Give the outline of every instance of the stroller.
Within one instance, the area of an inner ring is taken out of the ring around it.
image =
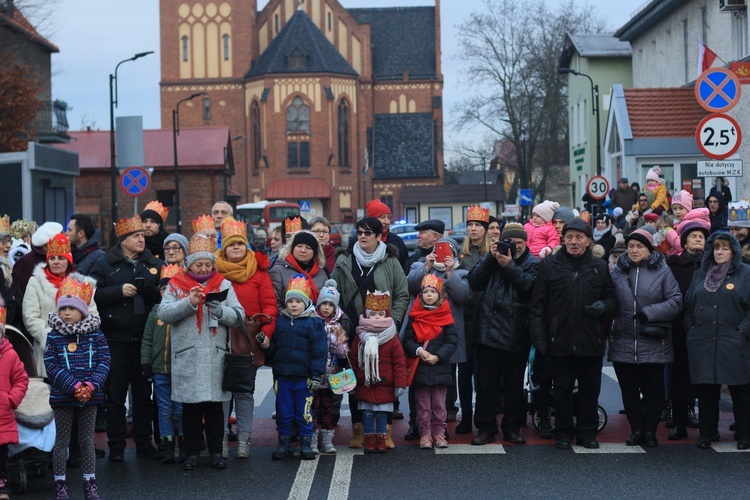
[[[19,443],[9,445],[9,457],[8,468],[10,481],[20,493],[27,493],[29,477],[44,477],[51,464],[56,435],[53,411],[49,404],[49,387],[41,377],[37,377],[32,352],[32,344],[20,331],[11,326],[6,326],[6,336],[19,356],[29,377],[29,387],[22,403],[15,411],[19,435]]]
[[[556,412],[552,406],[545,408],[539,408],[537,402],[540,386],[534,383],[533,377],[534,373],[535,349],[532,347],[529,357],[529,361],[526,370],[526,381],[524,390],[526,397],[528,411],[532,418],[533,425],[538,432],[540,425],[541,416],[546,415],[552,425],[554,432],[555,422],[554,417]],[[607,425],[608,417],[607,413],[603,407],[597,404],[598,422],[597,433],[601,432]],[[578,392],[577,386],[573,391],[575,397]],[[552,395],[547,400],[552,401]]]

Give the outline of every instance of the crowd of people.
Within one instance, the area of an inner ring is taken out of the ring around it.
[[[225,353],[255,354],[256,364],[273,366],[278,444],[271,457],[313,459],[317,453],[336,453],[334,439],[344,392],[348,392],[352,426],[349,446],[380,454],[393,447],[392,420],[404,417],[399,399],[408,389],[409,429],[405,437],[425,449],[449,447],[446,423],[459,420],[455,434],[473,434],[472,445],[493,443],[501,430],[505,442],[522,446],[528,412],[523,380],[530,358],[539,409],[539,434],[561,448],[598,448],[598,403],[604,354],[614,366],[631,432],[626,445],[658,446],[656,430],[666,413],[672,426],[669,440],[687,439],[691,423],[698,425],[697,448],[709,448],[718,438],[720,388],[727,384],[733,400],[737,448],[750,449],[750,223],[746,201],[727,206],[721,190],[712,191],[701,208],[687,190],[669,195],[656,167],[648,172],[644,191],[636,191],[624,177],[608,201],[609,211],[592,216],[546,200],[535,206],[527,223],[500,220],[479,204],[466,209],[467,238],[461,245],[446,235],[443,220],[424,220],[417,225],[419,248],[410,255],[399,237],[390,232],[392,209],[377,199],[369,202],[349,247],[336,250],[330,243],[331,223],[324,218],[289,217],[271,235],[271,255],[250,248],[246,223],[233,219],[231,205],[221,201],[192,223],[192,238],[164,231],[168,210],[158,202],[148,203],[141,214],[116,221],[116,242],[107,253],[99,248],[101,236],[89,216],[74,214],[65,229],[53,221],[40,226],[0,219],[0,256],[3,330],[6,322],[22,330],[32,340],[35,375],[47,378],[57,431],[52,461],[57,498],[68,498],[67,467],[82,466],[85,499],[98,498],[93,435],[99,423],[106,428],[110,462],[123,462],[127,438],[132,436],[138,458],[181,463],[184,470],[196,469],[204,440],[213,469],[225,469],[230,455],[230,417],[236,428],[236,459],[249,457],[255,405],[252,390],[227,391],[223,383]],[[2,339],[0,365],[10,408],[0,407],[0,424],[23,397],[26,382]],[[7,490],[7,445],[19,436],[8,431],[0,448],[0,495]],[[349,368],[357,382],[341,389],[340,379]],[[242,337],[249,323],[259,334]],[[695,398],[700,408],[697,423],[693,411]],[[11,248],[26,249],[14,258]]]

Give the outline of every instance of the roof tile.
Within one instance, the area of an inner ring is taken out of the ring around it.
[[[634,138],[644,138],[667,137],[673,138],[684,137],[693,137],[700,120],[709,114],[698,103],[695,98],[694,89],[690,88],[648,88],[624,89],[628,114],[632,131]]]

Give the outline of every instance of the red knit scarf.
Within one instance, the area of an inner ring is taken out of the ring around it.
[[[54,288],[59,289],[60,286],[63,280],[67,275],[69,273],[59,276],[55,275],[51,273],[48,267],[44,268],[45,275],[48,281]]]
[[[414,302],[409,316],[412,320],[412,326],[414,329],[417,343],[423,343],[427,341],[432,340],[439,336],[444,326],[450,325],[455,323],[448,300],[444,300],[442,304],[435,309],[429,310],[424,308],[419,297]]]
[[[389,229],[383,231],[380,236],[380,240],[387,243],[387,238],[389,233]]]
[[[197,322],[198,334],[202,333],[202,324],[203,306],[205,302],[205,294],[220,291],[220,286],[224,279],[222,275],[217,272],[203,284],[196,281],[188,275],[184,268],[172,278],[169,283],[173,287],[182,291],[189,297],[190,289],[196,286],[201,287],[203,296],[200,299],[197,310]],[[219,332],[215,328],[212,334],[216,335]]]
[[[297,271],[303,274],[307,278],[310,289],[309,299],[316,305],[318,299],[319,291],[313,279],[321,270],[315,256],[312,261],[312,266],[309,272],[304,270],[297,261],[292,254],[286,256],[286,261]]]

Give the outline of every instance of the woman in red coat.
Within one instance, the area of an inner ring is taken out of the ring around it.
[[[265,335],[265,339],[261,346],[265,350],[270,344],[270,339],[273,334],[278,311],[274,289],[268,273],[269,261],[266,255],[261,252],[253,252],[248,249],[247,228],[246,223],[229,218],[223,221],[221,228],[222,234],[222,248],[216,252],[216,269],[226,279],[231,282],[238,299],[248,318],[260,313],[267,315],[271,321],[262,326],[261,330]],[[233,393],[238,433],[237,458],[249,458],[249,444],[254,412],[254,393]],[[232,340],[233,352],[249,354],[243,351],[244,343]],[[228,458],[228,436],[225,432],[222,451],[224,458]],[[229,405],[227,401],[224,409],[226,418],[229,418]]]

